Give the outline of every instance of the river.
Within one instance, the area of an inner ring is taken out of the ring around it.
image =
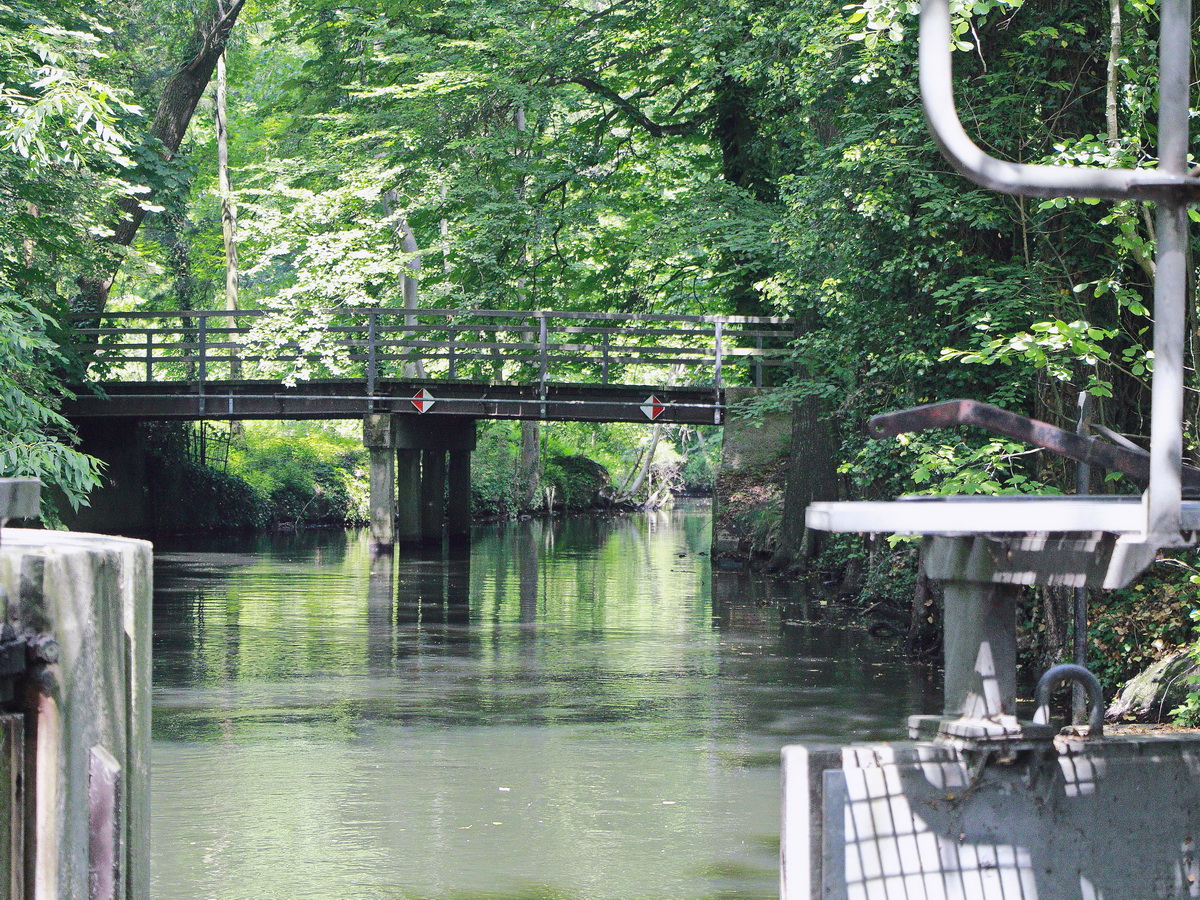
[[[188,542],[156,546],[152,859],[154,900],[503,900],[693,900],[776,897],[779,830],[779,748],[785,744],[898,738],[922,691],[893,647],[840,622],[835,605],[737,573],[712,573],[708,556],[710,513],[700,506],[611,519],[586,517],[478,526],[469,552],[442,555],[405,552],[373,562],[365,532],[315,532]]]

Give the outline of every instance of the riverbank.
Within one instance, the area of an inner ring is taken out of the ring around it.
[[[123,502],[115,504],[106,494],[97,508],[63,516],[67,526],[98,531],[118,529],[162,534],[292,530],[299,528],[363,525],[369,520],[369,460],[362,442],[362,424],[357,422],[257,422],[234,425],[210,423],[145,423],[132,435],[119,436],[127,456],[122,462]],[[669,504],[676,493],[706,493],[711,483],[712,441],[695,441],[691,431],[668,432],[649,425],[562,423],[553,428],[535,423],[485,421],[478,424],[478,444],[472,456],[471,509],[472,521],[493,521],[585,511],[630,511]],[[136,516],[127,508],[130,502],[139,507]]]

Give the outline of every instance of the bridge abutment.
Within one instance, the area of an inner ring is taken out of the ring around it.
[[[137,421],[122,420],[88,419],[77,423],[81,451],[101,460],[105,466],[102,486],[89,494],[89,505],[71,511],[64,502],[59,504],[64,524],[73,531],[145,534],[154,526],[154,508],[148,466],[148,456],[144,434]]]
[[[364,418],[364,444],[370,452],[371,543],[378,548],[415,543],[440,544],[445,534],[453,544],[469,540],[471,491],[470,454],[476,443],[476,420],[457,417],[427,418],[387,413],[371,413]]]

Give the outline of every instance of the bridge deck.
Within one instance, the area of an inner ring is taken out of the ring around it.
[[[69,419],[102,418],[152,419],[156,420],[345,419],[356,418],[370,412],[390,412],[431,416],[465,416],[475,418],[648,422],[652,417],[641,409],[653,395],[663,408],[652,420],[666,423],[723,424],[725,413],[724,389],[709,388],[668,388],[640,385],[545,384],[543,400],[539,384],[521,385],[506,383],[378,380],[372,393],[361,380],[328,380],[301,382],[294,387],[284,387],[277,381],[206,381],[200,394],[195,383],[104,383],[105,396],[82,392],[75,400],[64,403],[63,412]],[[432,397],[432,405],[413,401],[422,388]]]

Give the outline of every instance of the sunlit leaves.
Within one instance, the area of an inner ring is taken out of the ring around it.
[[[120,117],[140,111],[117,90],[87,77],[82,65],[87,58],[98,55],[99,36],[91,30],[71,30],[51,20],[31,6],[12,0],[0,3],[0,114],[0,149],[18,154],[35,166],[63,164],[79,166],[92,157],[107,157],[120,167],[132,165],[126,154],[129,141],[117,130]]]
[[[106,30],[68,4],[30,4],[14,0],[0,0],[0,476],[34,476],[59,489],[73,507],[85,502],[87,493],[100,482],[97,462],[73,449],[74,431],[57,410],[72,363],[58,345],[66,333],[56,320],[78,275],[89,273],[99,256],[96,240],[111,200],[120,193],[136,194],[138,189],[120,177],[131,162],[127,154],[130,142],[117,129],[120,121],[139,112],[125,95],[91,76],[90,67],[100,59],[99,43]]]
[[[86,502],[86,494],[99,483],[98,465],[95,460],[71,448],[75,432],[55,407],[62,390],[53,370],[66,364],[56,343],[47,335],[53,321],[27,301],[8,292],[0,292],[0,477],[32,476],[61,489],[73,507]]]

